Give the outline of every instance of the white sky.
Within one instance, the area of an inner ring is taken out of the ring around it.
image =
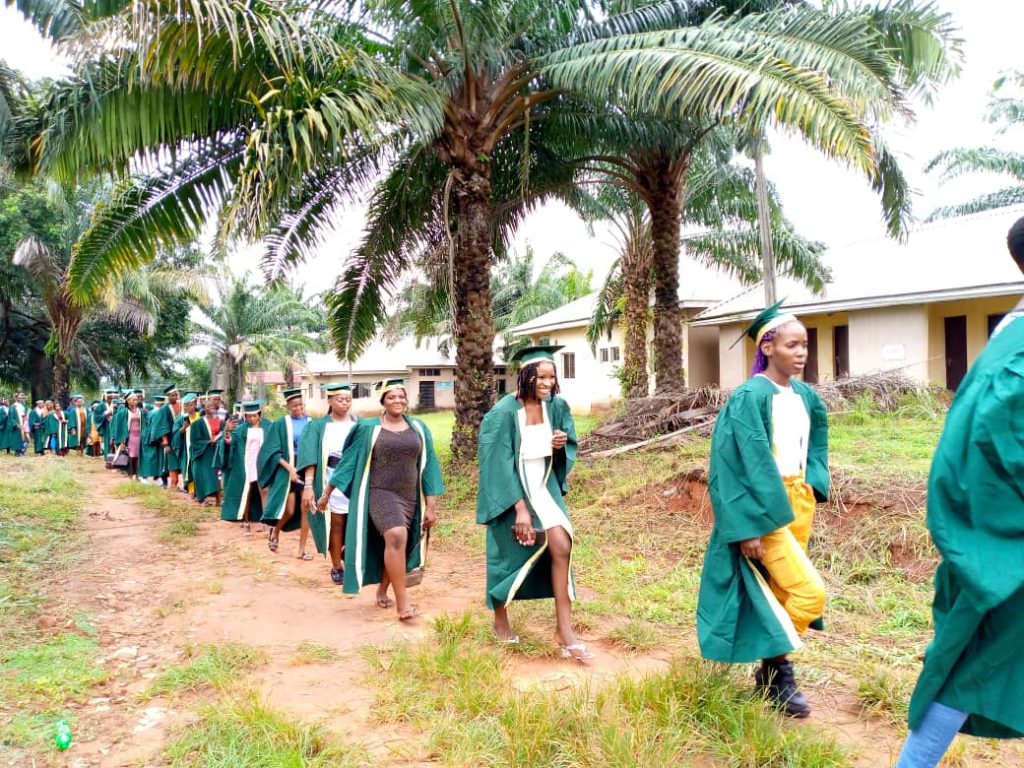
[[[966,59],[961,78],[943,91],[932,108],[920,107],[915,125],[888,127],[887,136],[914,188],[919,191],[914,214],[922,219],[937,206],[956,202],[999,186],[992,177],[967,177],[939,187],[937,178],[922,171],[926,161],[945,148],[991,144],[1008,148],[1015,136],[998,137],[994,128],[983,120],[989,89],[1000,72],[1016,67],[1024,69],[1019,40],[1024,24],[1024,4],[1015,0],[936,0],[940,9],[952,12],[962,30]],[[787,213],[803,235],[834,245],[884,236],[879,202],[865,179],[823,158],[796,138],[777,137],[765,170],[780,192]],[[614,255],[614,242],[607,230],[598,229],[592,238],[583,222],[561,205],[550,205],[530,216],[515,237],[517,249],[531,242],[540,261],[560,250],[585,268],[594,269],[595,285],[599,285]],[[22,18],[8,6],[0,6],[0,58],[32,77],[59,76],[63,68],[52,50]],[[350,210],[340,216],[338,230],[314,260],[300,268],[298,278],[314,293],[329,287],[348,253],[359,241],[363,216],[360,210]],[[258,249],[239,256],[233,270],[256,269]]]

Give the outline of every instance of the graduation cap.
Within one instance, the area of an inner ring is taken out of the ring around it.
[[[166,387],[162,390],[164,395],[169,395],[173,393],[177,392],[177,388],[175,384],[171,384]]]
[[[206,396],[209,397],[215,395],[223,395],[224,391],[223,389],[210,389],[206,392]]]
[[[102,391],[104,395],[119,395],[121,391],[117,388],[108,388]]]
[[[378,394],[382,396],[390,391],[398,389],[405,389],[405,382],[404,378],[394,378],[381,381],[377,390]]]
[[[239,402],[233,403],[233,412],[237,414],[243,412],[243,403]]]
[[[84,396],[80,394],[74,394],[69,398],[72,400],[84,399]]]
[[[167,398],[166,396],[162,395],[158,395],[153,397],[154,404],[157,404],[166,402]]]
[[[144,389],[140,388],[137,388],[130,391],[130,394],[140,395],[144,395]]]
[[[189,392],[184,395],[181,401],[184,404],[195,402],[198,398],[197,393],[193,392]]]
[[[286,403],[293,399],[298,397],[302,397],[302,390],[300,386],[299,388],[285,389],[282,393]]]
[[[790,322],[797,321],[796,316],[791,313],[781,311],[783,299],[762,310],[750,323],[740,336],[733,343],[730,348],[735,347],[744,337],[748,337],[754,341],[755,345],[759,345],[765,334]]]
[[[260,413],[262,409],[262,401],[257,400],[255,401],[249,401],[241,404],[244,414],[251,414]]]
[[[96,406],[102,402],[99,400],[93,400],[92,402],[91,400],[90,407]]]
[[[519,362],[521,367],[535,363],[546,362],[550,362],[554,363],[554,353],[564,348],[564,345],[539,345],[526,347],[516,352],[512,358],[512,362]]]
[[[335,394],[342,391],[351,391],[352,387],[346,383],[330,383],[321,385],[321,389],[331,394]]]

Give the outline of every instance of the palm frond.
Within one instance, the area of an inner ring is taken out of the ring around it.
[[[967,202],[938,208],[928,216],[927,221],[957,217],[1024,203],[1024,185],[1009,187],[979,196]]]
[[[992,147],[978,147],[974,148],[956,148],[944,151],[933,158],[925,167],[926,172],[941,170],[940,178],[944,182],[957,178],[967,173],[977,173],[982,172],[1007,174],[1017,179],[1024,180],[1024,154]]]

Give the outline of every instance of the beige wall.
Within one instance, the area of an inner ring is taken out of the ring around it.
[[[912,305],[849,312],[850,368],[851,377],[880,371],[899,370],[913,380],[925,382],[928,376],[928,313],[926,305]]]
[[[945,317],[966,316],[967,334],[967,361],[969,367],[981,352],[988,340],[988,315],[1004,314],[1013,308],[1019,300],[1016,296],[985,298],[932,304],[928,306],[929,322],[928,350],[929,354],[928,381],[945,387]]]
[[[813,328],[817,330],[818,346],[818,373],[819,381],[833,380],[835,376],[834,333],[835,326],[849,325],[849,317],[847,313],[835,313],[801,316],[801,320],[808,329]]]
[[[724,388],[734,388],[749,378],[754,356],[754,346],[752,340],[746,339],[741,343],[734,343],[743,333],[747,323],[731,323],[719,327],[718,347],[720,372],[719,385]]]
[[[719,329],[715,327],[701,327],[687,326],[687,347],[684,359],[686,367],[686,380],[688,387],[697,388],[717,382],[719,377],[719,360],[720,356],[719,341]]]
[[[543,336],[553,345],[564,345],[565,349],[555,354],[557,372],[562,395],[575,413],[589,413],[593,404],[620,398],[620,385],[613,373],[613,369],[621,366],[623,349],[621,342],[621,332],[615,328],[610,339],[603,336],[597,346],[597,355],[592,353],[583,327],[557,330]],[[564,376],[563,353],[575,354],[575,377],[570,379]],[[600,349],[618,347],[619,360],[612,362],[610,353],[608,362],[600,362]],[[532,339],[536,344],[542,336],[538,335]]]

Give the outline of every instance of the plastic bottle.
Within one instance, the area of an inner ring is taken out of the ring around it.
[[[54,742],[59,751],[66,751],[71,745],[73,741],[70,726],[67,720],[63,718],[57,721],[56,725]]]

